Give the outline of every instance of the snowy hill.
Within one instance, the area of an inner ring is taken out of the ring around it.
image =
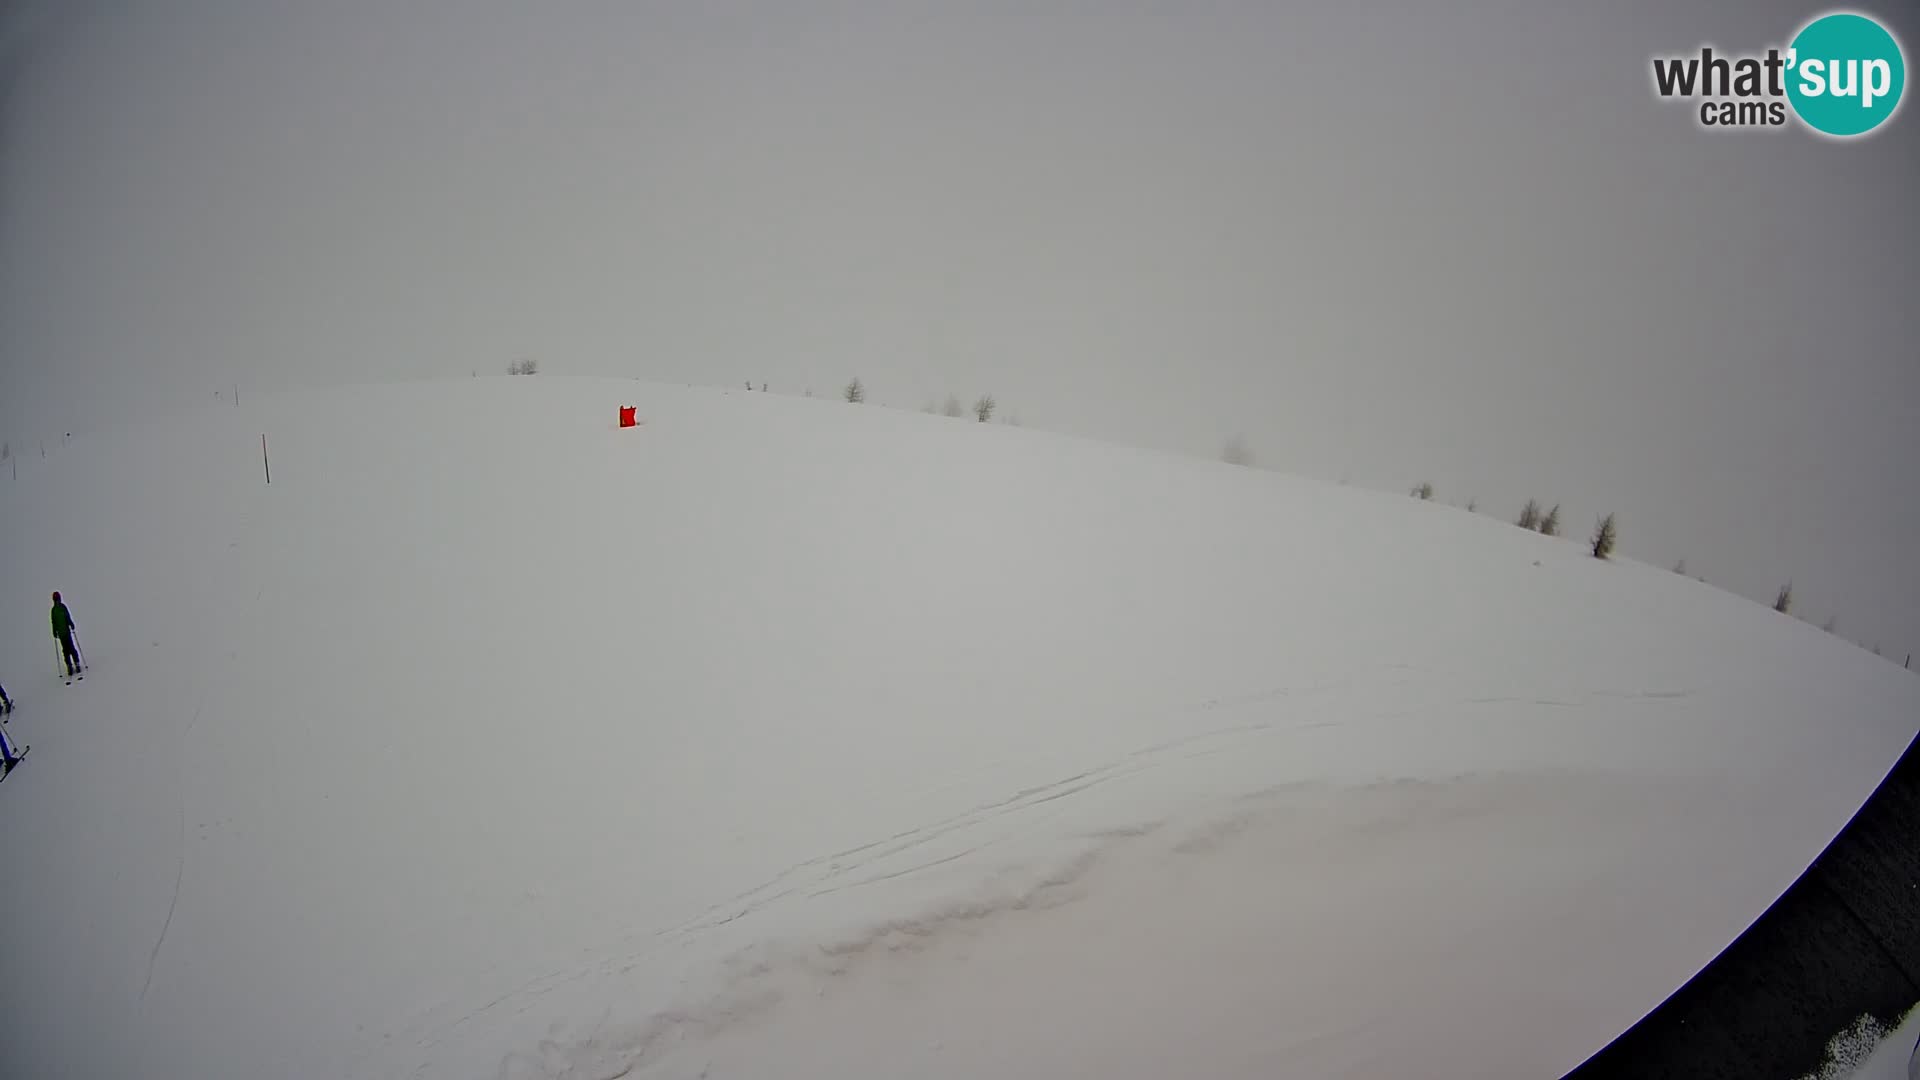
[[[1763,910],[1847,820],[1920,728],[1920,679],[1815,628],[1678,576],[1439,505],[1024,431],[821,400],[542,376],[263,395],[73,440],[0,485],[0,680],[20,703],[10,730],[34,752],[0,787],[0,993],[9,1075],[119,1077],[1545,1077],[1574,1066],[1674,990]],[[72,688],[54,678],[46,595],[57,587],[70,603],[92,670]],[[620,404],[638,405],[643,427],[613,425]],[[273,484],[262,484],[260,433],[269,435]]]

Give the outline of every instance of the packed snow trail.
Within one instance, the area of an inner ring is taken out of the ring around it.
[[[1537,1075],[1590,1054],[1714,955],[1790,882],[1857,808],[1920,726],[1920,679],[1812,627],[1697,583],[1440,505],[1054,436],[823,400],[544,376],[263,395],[80,440],[1,490],[0,666],[35,757],[0,789],[10,1063],[27,1075],[460,1077],[900,1074],[1191,1076],[1414,1074]],[[68,691],[45,675],[44,601],[57,586],[83,616],[95,678]],[[261,432],[272,436],[273,485],[261,473]],[[621,404],[638,404],[642,427],[615,426]]]

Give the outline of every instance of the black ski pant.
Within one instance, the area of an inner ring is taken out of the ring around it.
[[[71,676],[79,671],[80,663],[79,654],[71,633],[59,636],[59,641],[64,659],[67,667],[67,674]]]

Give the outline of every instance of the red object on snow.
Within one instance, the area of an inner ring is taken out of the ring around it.
[[[636,427],[636,407],[624,406],[619,408],[619,427]]]

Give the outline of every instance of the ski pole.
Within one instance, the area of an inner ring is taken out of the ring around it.
[[[70,631],[71,640],[72,640],[81,671],[87,670],[87,666],[84,656],[84,652],[77,635],[77,631]]]

